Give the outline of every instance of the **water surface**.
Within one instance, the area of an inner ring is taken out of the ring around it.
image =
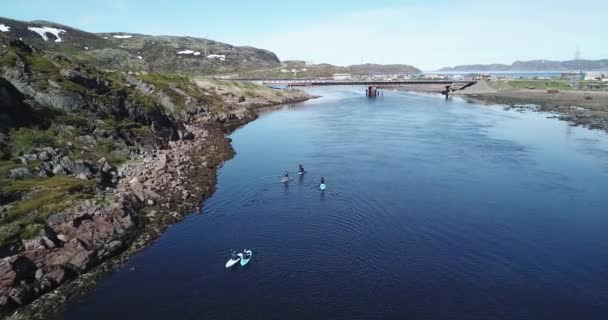
[[[129,264],[100,283],[95,290],[67,308],[58,319],[509,319],[605,319],[608,315],[608,209],[608,137],[603,133],[571,127],[544,114],[511,111],[433,96],[390,92],[374,100],[365,99],[363,90],[352,88],[312,89],[325,97],[268,113],[231,135],[237,155],[221,169],[217,193],[205,203],[202,214],[194,214],[172,228],[153,245],[134,257]],[[231,270],[223,268],[230,249],[252,248],[256,254],[248,267]],[[278,182],[283,169],[295,175],[298,163],[303,163],[309,173],[285,185]],[[321,175],[326,177],[328,189],[321,193],[317,184]]]

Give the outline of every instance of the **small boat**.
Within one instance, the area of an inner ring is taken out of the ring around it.
[[[244,266],[248,264],[251,259],[253,254],[252,251],[247,249],[246,251],[245,249],[245,254],[241,253],[239,253],[240,257],[241,257],[240,264],[242,266]]]

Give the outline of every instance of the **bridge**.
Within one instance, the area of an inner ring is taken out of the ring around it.
[[[416,85],[441,85],[453,87],[459,86],[462,87],[468,87],[478,82],[476,81],[454,80],[393,80],[395,81],[385,80],[379,81],[375,80],[353,81],[328,80],[312,79],[281,79],[267,80],[261,79],[259,80],[245,80],[266,85],[285,85],[293,87],[300,86],[361,86],[359,85],[368,86],[393,86]]]
[[[452,92],[465,89],[477,83],[477,80],[378,80],[347,80],[319,79],[228,79],[232,81],[239,81],[256,83],[269,86],[274,85],[285,85],[289,87],[327,86],[354,86],[383,87],[397,86],[418,85],[441,85],[446,88],[440,92],[448,98]]]

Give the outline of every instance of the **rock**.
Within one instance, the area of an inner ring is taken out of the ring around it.
[[[21,157],[24,159],[28,162],[32,162],[37,160],[38,158],[39,157],[35,154],[25,154]]]
[[[92,220],[92,216],[86,212],[81,212],[74,216],[74,217],[71,224],[72,224],[73,227],[76,228],[80,227],[84,221],[91,220]]]
[[[52,159],[52,157],[47,151],[43,151],[38,154],[38,158],[42,161],[48,161]]]
[[[33,299],[32,291],[28,290],[24,287],[20,287],[18,288],[11,288],[9,291],[8,295],[17,305],[22,306],[24,305]]]
[[[147,201],[147,205],[149,206],[153,206],[154,205],[154,201],[152,199],[148,199]]]
[[[52,172],[54,175],[65,174],[65,169],[59,164],[58,164],[53,167]]]
[[[56,284],[60,284],[64,282],[71,277],[71,273],[68,272],[64,267],[60,266],[53,266],[50,271],[46,273],[45,278],[49,279],[50,280]]]
[[[90,90],[93,90],[99,94],[104,94],[110,91],[109,85],[110,85],[108,81],[101,78],[96,77],[92,77],[76,69],[73,70],[69,69],[63,69],[60,71],[61,75],[78,84]]]
[[[143,184],[136,180],[136,181],[130,184],[131,189],[133,193],[140,202],[141,202],[145,201],[146,197],[145,198],[144,188]]]
[[[0,206],[0,213],[8,212],[10,210],[14,208],[14,206],[9,204],[2,206]]]
[[[53,229],[47,226],[41,230],[40,234],[41,238],[47,248],[53,248],[62,244]]]
[[[85,180],[83,181],[89,180],[89,176],[88,178],[87,174],[83,173],[80,173],[76,175],[76,178],[80,180]]]
[[[38,153],[38,159],[42,160],[43,161],[49,161],[56,157],[57,157],[57,153],[54,148],[46,147],[41,149],[40,153]]]
[[[4,287],[11,286],[22,281],[30,281],[34,279],[34,276],[37,269],[36,265],[29,259],[22,256],[18,256],[10,258],[6,258],[0,262],[0,287]]]
[[[103,172],[104,173],[108,173],[116,169],[110,164],[110,162],[109,164],[105,158],[102,158],[98,160],[98,165],[99,171]]]
[[[17,276],[15,271],[14,271],[10,262],[11,261],[7,259],[5,259],[0,262],[0,287],[7,287],[11,286],[15,282],[16,276]]]
[[[38,269],[35,274],[35,278],[38,280],[39,280],[43,277],[44,273],[43,273],[42,269]]]
[[[186,130],[178,130],[178,135],[180,140],[193,140],[194,138],[194,134]]]
[[[91,179],[93,175],[92,169],[92,165],[86,161],[80,160],[72,161],[69,157],[65,156],[60,159],[60,165],[68,172],[76,176],[77,178],[81,179],[86,176],[86,180]]]
[[[62,234],[58,234],[60,235],[57,235],[57,239],[65,243],[66,242],[67,242],[71,239],[66,235]]]
[[[1,246],[0,249],[0,258],[2,258],[12,256],[17,254],[23,251],[24,249],[23,243],[20,241],[18,242],[11,243]]]
[[[32,175],[29,169],[25,168],[16,168],[11,170],[10,171],[10,177],[14,179],[23,179],[32,176]]]

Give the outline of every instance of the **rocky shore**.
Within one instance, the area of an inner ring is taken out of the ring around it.
[[[608,92],[588,91],[574,91],[562,90],[551,92],[547,90],[529,89],[499,90],[493,88],[482,82],[455,94],[472,102],[486,104],[495,104],[506,105],[508,109],[530,110],[534,111],[554,113],[557,118],[568,122],[576,126],[581,126],[592,129],[602,130],[608,132]]]
[[[471,102],[482,104],[494,104],[505,105],[507,109],[527,110],[552,113],[556,114],[557,118],[575,125],[608,132],[608,92],[563,90],[551,93],[546,90],[532,89],[522,89],[500,90],[495,88],[486,81],[481,81],[476,84],[463,90],[454,92],[454,96],[461,97]],[[428,84],[430,85],[416,85],[399,88],[400,91],[408,91],[440,94],[446,88],[441,85]]]
[[[295,90],[281,90],[280,94],[260,95],[253,99],[243,99],[228,89],[222,99],[226,110],[196,114],[185,122],[178,139],[170,141],[166,147],[146,151],[125,164],[115,168],[100,161],[99,172],[105,169],[116,181],[113,188],[107,189],[102,200],[79,200],[65,210],[51,216],[38,236],[18,242],[9,247],[4,247],[0,261],[0,311],[7,316],[11,310],[16,310],[8,319],[44,319],[62,305],[92,286],[103,275],[121,265],[135,252],[143,248],[159,236],[168,225],[178,222],[186,215],[199,210],[202,202],[214,193],[217,171],[223,162],[231,158],[234,153],[225,134],[257,118],[256,109],[267,106],[304,101],[312,97],[304,92]],[[85,175],[88,170],[73,170]],[[77,164],[86,168],[82,161]],[[65,167],[77,165],[73,162]]]

